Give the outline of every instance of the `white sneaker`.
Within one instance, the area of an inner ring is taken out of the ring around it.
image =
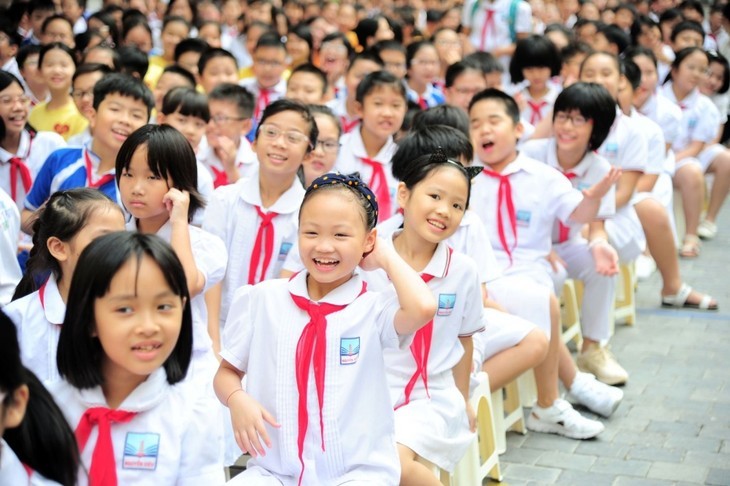
[[[592,345],[585,351],[578,354],[577,361],[578,370],[595,375],[596,379],[608,385],[622,385],[626,383],[628,379],[628,373],[618,362],[613,354],[607,347],[602,347],[597,343]]]
[[[657,269],[656,263],[652,257],[642,254],[637,257],[635,261],[635,268],[637,279],[641,281],[648,279]]]
[[[697,231],[698,235],[701,239],[710,240],[714,238],[717,234],[718,230],[716,223],[704,220],[699,224]]]
[[[569,402],[581,405],[598,414],[605,417],[612,415],[622,400],[624,395],[622,390],[613,386],[607,385],[596,380],[595,376],[589,373],[577,372],[573,384],[566,397]]]
[[[535,405],[527,419],[526,425],[528,429],[537,432],[556,434],[575,439],[589,439],[594,437],[601,433],[605,427],[601,422],[584,417],[579,413],[566,401],[561,399],[556,399],[551,407],[547,408],[542,408]]]

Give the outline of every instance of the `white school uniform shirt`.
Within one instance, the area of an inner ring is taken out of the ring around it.
[[[718,110],[720,117],[720,124],[723,125],[727,122],[728,118],[728,112],[730,109],[730,92],[720,94],[716,94],[709,97]]]
[[[720,119],[718,110],[709,98],[703,95],[696,89],[680,102],[676,98],[672,89],[672,81],[662,85],[662,93],[672,102],[678,105],[682,110],[682,121],[679,135],[671,147],[677,152],[684,149],[693,141],[700,141],[706,144],[711,143],[718,134]]]
[[[47,157],[58,148],[66,147],[66,143],[61,136],[53,132],[41,131],[32,136],[27,130],[22,130],[20,137],[20,142],[16,154],[12,154],[0,146],[0,189],[5,190],[8,194],[12,194],[10,174],[11,168],[10,159],[17,156],[23,161],[30,171],[33,182]],[[16,205],[22,209],[26,193],[19,171],[16,181]]]
[[[525,101],[525,107],[521,113],[521,119],[533,125],[537,125],[541,120],[551,114],[555,100],[560,93],[562,88],[549,81],[547,84],[548,92],[541,98],[537,100],[533,99],[527,86],[520,90]]]
[[[600,181],[610,171],[611,166],[605,159],[594,152],[588,151],[580,162],[567,172],[575,174],[575,178],[569,178],[573,187],[581,191],[589,188]],[[555,138],[530,141],[523,146],[523,154],[540,161],[555,169],[561,173],[565,174],[557,159],[557,148]],[[612,217],[615,213],[615,184],[609,190],[601,200],[596,219],[606,219]],[[570,231],[568,239],[579,238],[582,225],[569,225]],[[555,222],[552,238],[553,243],[559,243],[559,223]]]
[[[501,210],[507,243],[512,250],[512,263],[502,244],[498,230],[498,195],[500,180],[483,173],[474,178],[472,188],[470,204],[484,223],[500,267],[505,274],[517,269],[521,263],[529,265],[546,257],[551,250],[553,225],[557,219],[565,224],[569,224],[569,217],[581,201],[583,197],[579,190],[574,189],[567,178],[560,174],[557,170],[520,153],[515,160],[505,167],[501,174],[509,177],[516,218],[516,228],[517,238],[515,242],[506,207],[503,203]],[[473,165],[483,165],[479,160],[475,159]]]
[[[682,121],[682,111],[677,104],[671,101],[660,90],[651,96],[637,111],[646,116],[659,125],[663,132],[666,143],[673,144],[679,135]]]
[[[222,185],[223,179],[227,180],[225,173],[225,168],[213,149],[208,143],[206,137],[202,137],[196,155],[197,160],[206,168],[208,173],[212,179],[214,188]],[[257,173],[259,163],[256,155],[251,146],[251,144],[242,134],[236,156],[236,165],[239,172],[239,179],[250,177]]]
[[[190,301],[193,320],[193,353],[202,353],[212,350],[212,343],[208,331],[207,307],[205,301],[205,292],[222,280],[226,270],[227,256],[226,248],[221,238],[195,226],[188,224],[191,247],[197,269],[203,274],[205,281],[203,290]],[[172,231],[172,223],[168,220],[155,234],[168,243],[171,243]],[[136,218],[125,224],[128,231],[137,232]]]
[[[356,116],[350,116],[347,111],[346,104],[346,96],[344,97],[340,97],[334,98],[326,103],[326,104],[339,119],[342,129],[342,133],[345,134],[349,133],[359,127],[360,119]]]
[[[611,165],[619,167],[625,171],[635,171],[644,172],[648,155],[647,143],[645,137],[637,137],[636,135],[641,129],[634,120],[629,117],[624,115],[617,106],[616,113],[616,117],[607,137],[605,141],[597,151],[597,153],[608,161]]]
[[[475,263],[480,283],[488,283],[502,276],[501,271],[488,238],[486,229],[480,218],[473,210],[469,209],[465,212],[459,227],[454,234],[444,241],[456,251],[469,256]],[[399,212],[392,217],[377,226],[379,236],[387,238],[395,232],[402,228],[404,220],[403,214]]]
[[[19,70],[19,67],[15,56],[10,57],[0,68],[1,69],[14,75],[19,81],[24,79],[22,75]]]
[[[273,218],[274,236],[273,252],[268,269],[264,275],[260,274],[264,261],[265,237],[263,241],[259,267],[256,271],[256,282],[278,277],[288,253],[297,240],[298,214],[305,191],[298,179],[294,179],[290,188],[269,208],[262,208],[258,173],[253,177],[241,180],[234,184],[223,186],[217,189],[208,205],[203,229],[221,238],[228,251],[228,264],[223,282],[221,309],[221,323],[224,323],[235,291],[249,282],[249,267],[252,252],[261,221],[255,207],[259,206],[264,213],[275,212],[279,215]]]
[[[32,471],[30,476],[24,466],[15,453],[4,440],[0,437],[0,484],[11,486],[48,486],[59,485],[59,483],[47,479],[36,472]]]
[[[373,187],[373,170],[371,166],[362,162],[361,158],[368,158],[378,163],[382,164],[390,196],[390,214],[379,213],[379,220],[384,221],[395,213],[397,208],[396,193],[398,182],[393,176],[391,160],[397,148],[392,135],[386,142],[377,154],[373,157],[368,157],[359,128],[343,135],[340,139],[340,150],[335,165],[335,170],[343,174],[359,173],[362,180],[366,182],[377,196],[378,192]]]
[[[60,294],[55,276],[51,275],[41,289],[8,304],[2,309],[14,323],[17,330],[22,362],[28,368],[46,385],[60,381],[56,358],[60,334],[66,310],[66,306]],[[41,302],[41,290],[43,298]]]
[[[144,485],[155,486],[171,484],[197,486],[202,484],[211,485],[224,484],[224,475],[221,448],[210,444],[222,444],[222,422],[217,411],[211,410],[206,397],[194,391],[192,384],[184,382],[173,385],[168,384],[164,368],[158,368],[125,399],[117,409],[137,413],[128,423],[111,423],[111,437],[116,467],[118,485]],[[49,390],[57,403],[63,404],[62,410],[71,428],[75,430],[86,409],[96,407],[108,407],[101,386],[79,391],[63,379],[51,386]],[[79,486],[88,484],[87,471],[91,468],[92,455],[98,439],[99,428],[95,425],[81,454],[81,466],[79,470]]]
[[[239,81],[239,85],[245,88],[253,95],[255,101],[253,118],[256,125],[260,120],[266,106],[286,96],[287,81],[282,78],[273,86],[269,89],[268,104],[265,104],[265,100],[261,97],[262,88],[255,77],[250,77]]]
[[[472,28],[469,39],[473,46],[478,50],[492,51],[496,48],[506,46],[513,43],[510,33],[509,24],[509,13],[512,0],[497,0],[492,2],[484,0],[468,0],[464,5],[462,12],[462,25]],[[516,33],[529,33],[532,29],[532,11],[529,2],[518,2],[516,15],[515,28]],[[485,26],[487,19],[487,10],[493,10],[493,24]],[[509,56],[503,56],[502,62],[509,62]],[[480,4],[474,9],[476,2]]]
[[[20,214],[17,205],[3,189],[0,189],[0,307],[9,303],[14,292],[15,287],[23,276],[17,258],[17,251],[20,232]]]
[[[86,145],[92,141],[92,135],[88,126],[82,132],[73,136],[69,138],[67,142],[68,146],[73,147],[82,147]]]
[[[327,316],[325,384],[323,411],[325,451],[321,447],[319,408],[313,371],[309,377],[307,395],[308,426],[303,449],[304,470],[303,485],[345,484],[350,481],[372,484],[394,485],[399,483],[400,467],[394,437],[393,409],[390,402],[383,356],[383,349],[410,346],[410,337],[399,337],[394,326],[394,317],[400,307],[394,290],[362,293],[363,281],[356,273],[351,279],[329,293],[320,301],[347,307]],[[223,334],[221,357],[246,374],[246,392],[276,417],[281,427],[275,428],[265,425],[272,443],[265,456],[252,459],[248,465],[266,469],[285,485],[296,485],[300,474],[297,444],[298,428],[298,399],[295,370],[296,348],[304,326],[310,321],[308,314],[296,306],[290,294],[309,298],[306,281],[308,272],[299,272],[291,280],[277,279],[239,289],[231,309],[230,319]]]
[[[666,144],[663,132],[659,125],[646,116],[638,112],[632,106],[631,111],[630,118],[636,122],[640,130],[638,133],[644,137],[647,143],[647,158],[644,173],[658,175],[663,173],[665,169],[666,151]]]

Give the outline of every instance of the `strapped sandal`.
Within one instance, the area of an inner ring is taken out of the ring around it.
[[[678,309],[684,308],[702,310],[716,311],[720,307],[716,304],[712,305],[713,298],[707,294],[703,294],[699,303],[691,303],[687,301],[693,289],[688,285],[683,282],[678,293],[674,295],[662,296],[662,307],[666,307]]]
[[[681,249],[679,251],[679,256],[683,258],[697,258],[700,254],[701,243],[699,236],[689,234],[685,236]]]

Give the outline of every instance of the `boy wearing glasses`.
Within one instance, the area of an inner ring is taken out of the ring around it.
[[[234,183],[241,178],[249,177],[255,174],[258,166],[257,158],[244,134],[248,133],[252,126],[252,113],[254,109],[254,99],[250,92],[240,86],[228,83],[217,85],[208,95],[208,103],[210,115],[206,136],[202,141],[197,151],[199,161],[210,171],[216,188],[225,185]]]
[[[251,134],[255,133],[256,126],[267,106],[275,101],[284,97],[286,93],[286,82],[283,77],[287,63],[287,54],[285,46],[278,35],[271,33],[266,33],[260,37],[253,52],[252,78],[243,79],[239,84],[252,93],[255,99],[253,114],[254,126]]]
[[[89,120],[93,114],[93,104],[94,98],[93,93],[94,87],[98,81],[107,74],[112,72],[111,68],[104,64],[92,63],[94,64],[81,64],[76,70],[72,79],[72,97],[79,112],[83,117]],[[68,139],[68,145],[72,147],[79,147],[84,145],[90,141],[92,137],[91,130],[88,125],[87,128],[82,132]]]

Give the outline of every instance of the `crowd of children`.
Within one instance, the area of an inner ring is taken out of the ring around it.
[[[251,458],[232,484],[290,485],[355,484],[440,485],[427,463],[452,472],[474,438],[477,416],[470,404],[473,378],[483,370],[496,391],[525,373],[534,373],[537,399],[526,420],[528,430],[579,439],[596,438],[621,402],[629,374],[609,348],[619,265],[635,265],[640,279],[658,270],[662,277],[661,306],[713,311],[721,304],[682,280],[679,259],[700,258],[703,241],[713,240],[730,184],[727,118],[730,111],[730,4],[717,0],[710,9],[696,0],[580,0],[427,0],[417,4],[400,0],[103,0],[93,12],[85,0],[13,2],[0,16],[0,484],[223,484],[226,469],[247,453]],[[582,282],[582,342],[575,359],[561,338],[560,294],[567,277]],[[684,234],[676,235],[674,193],[681,197]]]

